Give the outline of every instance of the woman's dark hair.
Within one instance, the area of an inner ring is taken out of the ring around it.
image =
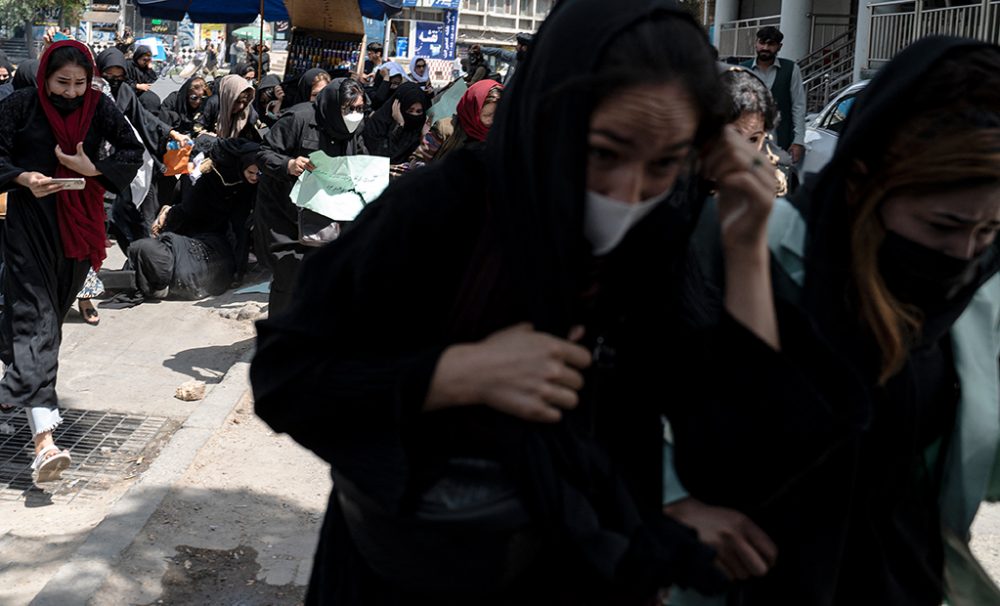
[[[693,22],[671,16],[667,18],[656,18],[642,21],[615,38],[608,46],[595,76],[597,82],[604,83],[596,91],[595,107],[606,97],[626,87],[654,83],[679,82],[688,93],[699,114],[700,125],[696,135],[695,146],[701,145],[717,136],[726,122],[726,105],[721,86],[716,75],[717,69],[704,33]]]
[[[777,125],[779,118],[777,105],[771,93],[762,80],[751,72],[743,68],[731,68],[721,74],[720,78],[730,103],[727,122],[733,122],[739,119],[744,113],[759,114],[763,116],[765,131],[772,131]]]
[[[358,98],[363,98],[365,94],[360,84],[355,80],[348,78],[341,83],[339,91],[339,98],[342,104],[342,109],[352,106]]]
[[[87,76],[88,80],[92,79],[94,74],[93,62],[78,49],[71,46],[65,46],[56,49],[49,55],[46,71],[46,78],[50,77],[53,73],[66,66],[71,65],[77,65],[83,68]]]

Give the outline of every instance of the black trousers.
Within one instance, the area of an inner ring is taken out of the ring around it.
[[[56,383],[62,322],[83,285],[91,262],[67,259],[64,255],[58,226],[55,195],[36,200],[30,193],[18,190],[8,194],[8,210],[2,247],[4,263],[2,285],[4,304],[0,327],[0,359],[8,366],[0,384],[0,402],[22,406],[57,406]]]

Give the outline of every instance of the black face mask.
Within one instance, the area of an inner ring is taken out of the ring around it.
[[[968,286],[976,280],[980,266],[979,257],[967,260],[954,257],[923,246],[896,233],[888,231],[879,252],[879,270],[889,289],[901,302],[914,305],[926,312],[939,310],[953,300]]]
[[[106,79],[111,91],[113,96],[117,97],[119,91],[125,79]]]
[[[50,94],[47,96],[52,104],[61,115],[66,115],[82,107],[84,100],[84,96],[80,95],[71,99],[66,98],[59,95]]]
[[[415,130],[423,127],[426,121],[426,115],[422,113],[418,115],[413,115],[406,112],[403,113],[404,125],[405,130]]]

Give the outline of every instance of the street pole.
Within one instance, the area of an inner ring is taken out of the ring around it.
[[[126,10],[127,0],[119,0],[119,6],[118,23],[117,30],[119,37],[123,37],[124,35],[126,16]]]
[[[265,11],[264,0],[260,0],[260,29],[258,53],[258,63],[257,78],[259,83],[263,77],[262,70],[263,51],[264,45],[263,41],[264,33],[264,13]]]

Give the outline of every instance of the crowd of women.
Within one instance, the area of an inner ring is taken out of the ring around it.
[[[312,69],[291,83],[237,72],[212,82],[194,77],[154,109],[118,49],[94,56],[79,42],[57,42],[41,58],[34,81],[0,105],[0,182],[9,193],[3,254],[0,404],[26,410],[35,438],[36,482],[55,480],[71,459],[51,438],[60,420],[55,384],[61,320],[105,252],[104,197],[112,197],[109,229],[126,253],[139,297],[199,297],[222,292],[242,276],[251,252],[273,272],[268,319],[260,323],[251,377],[258,415],[331,463],[334,486],[314,563],[307,604],[688,604],[919,605],[1000,603],[1000,595],[968,549],[970,526],[982,500],[1000,495],[994,476],[1000,430],[1000,47],[971,40],[927,37],[887,64],[856,101],[830,165],[791,194],[767,133],[782,119],[766,86],[748,70],[720,68],[702,29],[674,0],[564,0],[555,7],[506,86],[487,78],[471,84],[452,115],[431,123],[429,84],[387,64],[361,77]],[[330,156],[381,155],[390,158],[393,182],[354,222],[335,222],[294,205],[290,192],[318,151]],[[158,165],[169,141],[192,147],[192,175],[164,177]],[[135,175],[146,169],[152,185],[136,190]]]

